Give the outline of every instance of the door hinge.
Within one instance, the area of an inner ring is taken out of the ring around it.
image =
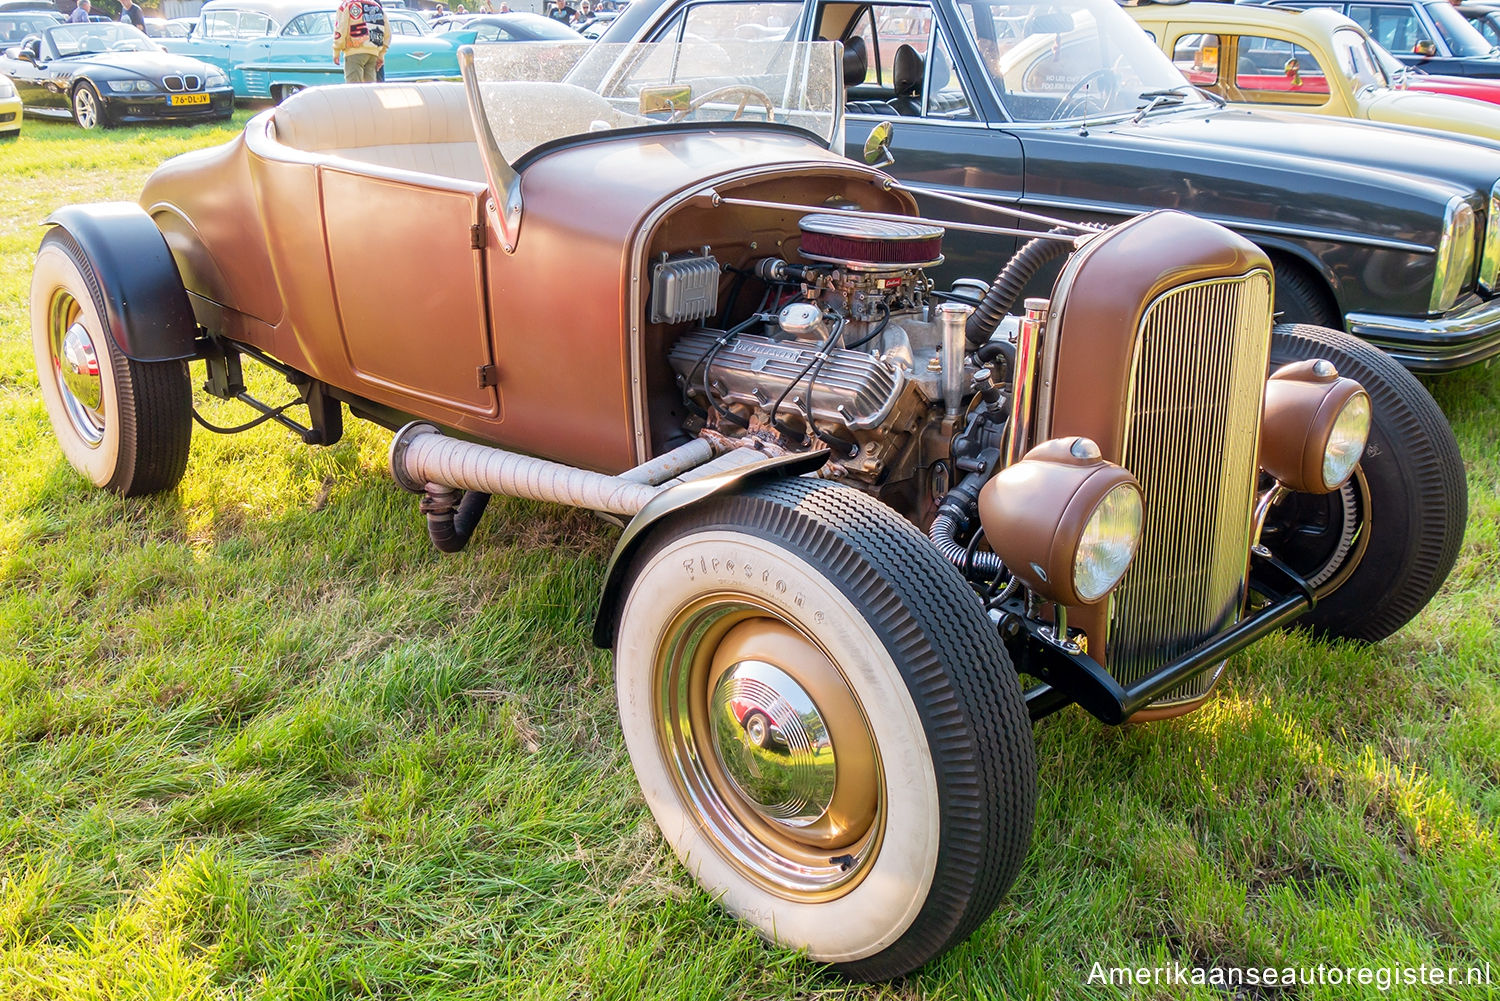
[[[492,364],[487,364],[478,367],[477,372],[477,381],[479,389],[498,386],[498,374],[496,366]]]
[[[485,228],[483,223],[477,222],[470,225],[470,229],[471,245],[471,249],[478,250],[484,249],[485,245]]]

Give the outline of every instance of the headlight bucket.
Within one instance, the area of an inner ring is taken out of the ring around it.
[[[1497,292],[1497,282],[1500,282],[1500,180],[1491,189],[1489,197],[1478,277],[1479,284],[1487,292]]]
[[[1087,438],[1071,437],[1047,440],[1030,450],[1022,459],[997,473],[980,491],[978,508],[987,541],[1012,573],[1042,598],[1068,606],[1090,605],[1104,599],[1124,575],[1141,539],[1142,497],[1139,483],[1128,470],[1101,457],[1098,446]]]
[[[1464,196],[1456,196],[1449,200],[1445,212],[1443,228],[1436,254],[1433,288],[1430,301],[1431,312],[1442,312],[1452,307],[1473,272],[1475,260],[1475,212]]]
[[[1369,396],[1357,381],[1339,376],[1333,364],[1323,359],[1311,359],[1279,367],[1267,382],[1262,422],[1259,460],[1261,468],[1292,491],[1321,495],[1337,489],[1351,476],[1368,438],[1371,414]]]

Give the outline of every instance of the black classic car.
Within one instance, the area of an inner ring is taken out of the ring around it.
[[[1453,4],[1445,0],[1355,0],[1273,0],[1274,5],[1298,8],[1330,8],[1345,14],[1363,26],[1374,39],[1404,63],[1432,73],[1491,78],[1500,77],[1500,53]]]
[[[603,40],[686,38],[699,44],[773,34],[840,40],[845,45],[848,150],[860,149],[878,122],[894,121],[892,173],[918,188],[924,211],[983,217],[963,199],[1007,204],[1086,221],[1113,222],[1151,208],[1178,208],[1219,222],[1255,241],[1276,265],[1276,303],[1283,320],[1340,327],[1381,346],[1413,370],[1446,371],[1500,354],[1500,211],[1500,144],[1455,140],[1436,133],[1229,107],[1197,90],[1111,0],[928,0],[924,2],[852,3],[835,0],[637,0],[615,23]],[[948,273],[990,272],[1014,248],[996,237],[953,232],[946,247]]]
[[[165,119],[192,120],[229,118],[233,112],[233,93],[225,73],[193,58],[168,53],[132,25],[104,22],[55,24],[0,54],[0,74],[12,78],[26,112],[43,116],[72,117],[85,129],[106,127],[120,122]]]

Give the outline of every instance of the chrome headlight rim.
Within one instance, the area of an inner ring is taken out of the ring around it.
[[[1073,555],[1073,591],[1088,604],[1096,603],[1117,588],[1132,564],[1141,543],[1144,524],[1144,502],[1142,490],[1134,481],[1119,482],[1106,491],[1087,518]],[[1088,570],[1085,560],[1101,553],[1102,549],[1108,558],[1107,575],[1093,570],[1091,579],[1085,575]],[[1099,541],[1105,519],[1118,519],[1113,527],[1114,537]]]
[[[1455,195],[1449,200],[1445,209],[1442,234],[1437,248],[1430,308],[1431,312],[1440,313],[1453,308],[1474,270],[1476,251],[1474,230],[1476,221],[1474,209],[1465,196]]]
[[[1337,490],[1352,476],[1364,454],[1372,424],[1372,402],[1367,392],[1361,388],[1344,402],[1332,424],[1324,444],[1321,472],[1323,483],[1328,493]]]

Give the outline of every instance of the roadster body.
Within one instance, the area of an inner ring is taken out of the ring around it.
[[[313,444],[338,441],[346,412],[392,427],[391,473],[415,494],[436,547],[460,552],[494,494],[553,501],[625,520],[595,618],[594,641],[613,651],[621,726],[643,793],[663,834],[704,889],[770,938],[866,980],[903,975],[960,941],[985,918],[1018,874],[1031,837],[1036,778],[1030,722],[1076,703],[1108,724],[1182,714],[1205,702],[1233,652],[1295,620],[1332,635],[1374,642],[1401,627],[1441,585],[1460,544],[1466,504],[1462,464],[1443,416],[1411,374],[1374,348],[1337,330],[1272,324],[1272,265],[1251,242],[1180,212],[1149,213],[1107,230],[1005,211],[969,231],[1026,242],[999,274],[939,288],[925,273],[940,260],[948,223],[917,215],[914,194],[887,173],[841,157],[840,51],[834,43],[747,42],[732,47],[502,44],[460,51],[464,82],[311,89],[256,117],[234,142],[164,163],[134,203],[67,206],[50,217],[30,292],[33,342],[47,410],[66,458],[96,485],[128,495],[172,489],[186,473],[194,418],[188,366],[202,366],[206,393],[243,402]],[[275,407],[246,392],[245,363],[267,364],[287,377],[291,403]],[[1040,266],[1065,260],[1051,300],[1016,298]]]

